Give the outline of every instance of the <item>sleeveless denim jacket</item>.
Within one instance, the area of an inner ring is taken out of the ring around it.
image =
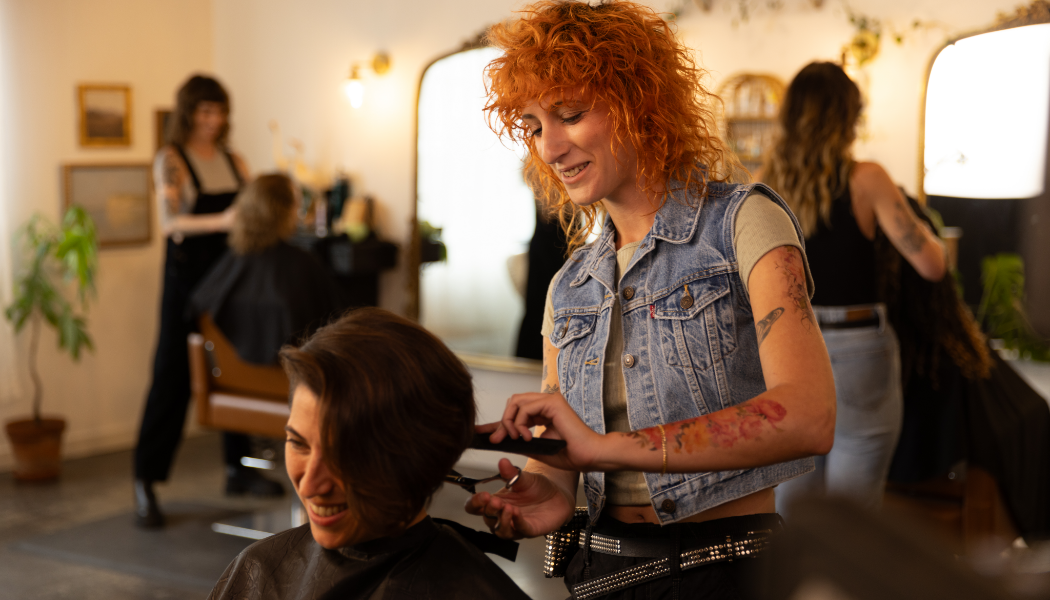
[[[630,426],[633,431],[701,416],[747,401],[765,391],[752,308],[739,274],[734,245],[734,228],[738,210],[751,190],[761,191],[791,215],[799,240],[805,240],[797,221],[780,196],[763,184],[735,185],[712,183],[708,199],[701,201],[684,191],[673,192],[655,216],[655,222],[618,282],[614,280],[616,261],[613,225],[607,216],[600,239],[577,250],[554,278],[552,296],[554,328],[548,339],[560,350],[557,358],[560,389],[571,406],[592,430],[605,434],[602,398],[603,362],[612,316],[613,295],[619,293],[624,345],[621,365],[626,383]],[[662,524],[668,524],[814,470],[812,457],[751,469],[683,474],[644,473],[653,506]],[[605,502],[604,473],[583,473],[590,520],[596,522]]]

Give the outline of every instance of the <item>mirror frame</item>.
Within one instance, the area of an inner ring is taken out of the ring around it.
[[[410,239],[406,267],[406,295],[405,316],[419,323],[421,302],[420,289],[421,247],[418,225],[418,207],[419,195],[418,166],[419,156],[418,147],[420,98],[423,80],[428,70],[437,62],[463,52],[488,47],[485,37],[489,28],[485,27],[482,31],[464,42],[459,48],[436,57],[425,65],[419,77],[416,96],[414,121],[413,190],[414,199],[410,222]],[[455,352],[458,358],[469,367],[491,371],[534,375],[538,378],[542,371],[542,361],[509,356],[500,356]]]
[[[933,53],[928,62],[920,99],[920,114],[917,165],[917,174],[918,182],[916,196],[920,204],[924,206],[928,203],[924,187],[925,175],[925,146],[926,128],[925,117],[929,80],[934,63],[943,50],[961,40],[983,34],[1032,25],[1050,23],[1050,13],[1043,8],[1045,3],[1034,0],[1026,7],[1019,7],[1012,15],[1001,14],[992,25],[981,29],[964,33],[950,38]]]

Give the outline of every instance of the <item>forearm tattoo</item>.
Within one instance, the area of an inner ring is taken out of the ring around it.
[[[756,399],[741,405],[697,418],[669,424],[664,426],[669,451],[678,454],[686,454],[698,452],[708,448],[728,449],[743,441],[759,440],[764,435],[781,431],[778,425],[787,415],[786,409],[778,402],[766,399]],[[665,438],[656,426],[626,434],[645,450],[660,450]]]
[[[896,240],[899,244],[900,248],[904,254],[914,254],[921,251],[926,242],[921,226],[911,214],[907,207],[904,203],[897,203],[894,217],[896,224],[900,230]]]
[[[791,304],[796,310],[803,326],[809,331],[816,322],[810,305],[804,268],[799,250],[793,247],[781,247],[776,250],[775,270],[783,276],[785,287],[785,293]]]
[[[660,450],[664,439],[657,428],[649,428],[643,430],[630,432],[625,435],[637,442],[641,448],[651,451],[655,451]]]
[[[542,389],[542,393],[550,394],[559,392],[560,388],[559,384],[555,382],[556,383],[545,383]]]
[[[785,312],[783,307],[776,308],[759,321],[756,328],[757,329],[758,345],[760,346],[769,333],[771,328],[775,321]]]

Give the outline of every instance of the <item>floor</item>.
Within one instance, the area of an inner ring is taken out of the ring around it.
[[[206,596],[199,587],[140,574],[90,566],[24,552],[14,546],[23,540],[124,514],[128,514],[128,527],[132,528],[131,452],[121,452],[106,455],[67,461],[60,480],[47,484],[19,484],[7,473],[0,474],[0,600],[55,600],[75,598],[79,600],[198,600]],[[224,477],[220,461],[220,437],[208,434],[188,439],[182,445],[169,483],[156,487],[161,503],[187,502],[240,510],[289,512],[291,499],[261,501],[248,498],[226,498],[222,492]],[[532,598],[560,600],[568,595],[560,579],[544,579],[541,572],[542,540],[527,540],[520,550],[516,564],[499,558],[494,559]],[[461,521],[470,528],[482,529],[480,521],[461,512],[468,494],[458,488],[447,485],[435,498],[430,511],[432,515]],[[291,488],[282,472],[283,481]]]

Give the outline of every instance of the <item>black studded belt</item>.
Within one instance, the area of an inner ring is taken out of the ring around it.
[[[577,584],[572,589],[572,599],[577,600],[587,600],[670,575],[673,567],[670,555],[670,545],[667,540],[639,538],[618,538],[591,532],[589,536],[590,550],[600,553],[631,557],[653,557],[654,560],[600,576]],[[750,531],[743,535],[726,535],[724,539],[681,550],[678,567],[682,571],[714,563],[752,557],[766,549],[769,545],[773,530],[768,530]],[[580,534],[579,547],[587,547],[588,535],[585,529]]]

